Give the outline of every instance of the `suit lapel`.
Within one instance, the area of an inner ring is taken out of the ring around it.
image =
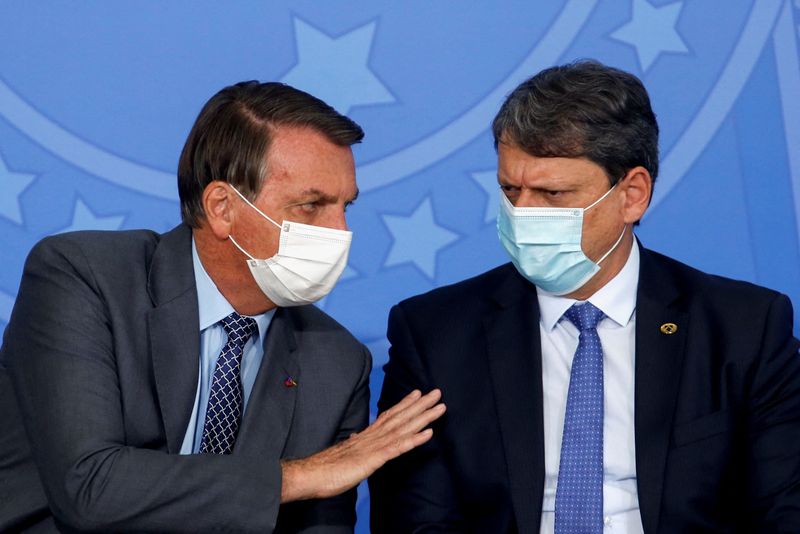
[[[292,318],[294,311],[289,308],[278,308],[271,322],[264,344],[264,358],[260,367],[243,419],[235,445],[235,452],[273,458],[281,458],[289,433],[299,386],[287,384],[287,378],[301,384],[298,360],[298,353]],[[269,424],[261,424],[266,420]]]
[[[169,453],[179,453],[196,394],[198,375],[199,341],[198,307],[191,249],[191,229],[182,225],[163,236],[153,255],[148,282],[148,290],[155,306],[147,315],[149,341],[157,392],[165,430]]]
[[[508,275],[493,296],[493,306],[482,320],[487,339],[488,361],[505,455],[514,510],[520,532],[534,532],[539,530],[544,479],[544,457],[541,364],[538,303],[534,287],[522,278],[511,267]]]
[[[197,392],[200,345],[199,316],[191,248],[191,229],[182,225],[163,236],[153,256],[147,287],[155,307],[147,315],[149,341],[157,392],[166,435],[168,453],[177,454],[181,448]],[[291,308],[277,308],[264,341],[264,357],[254,385],[234,449],[261,455],[280,456],[289,432],[298,387],[286,387],[283,382],[289,377],[299,382],[299,371]],[[254,422],[267,417],[271,425],[260,425]]]
[[[640,271],[636,313],[635,400],[635,432],[637,480],[640,510],[645,533],[657,533],[663,488],[663,481],[672,425],[685,349],[685,341],[689,323],[688,313],[677,306],[679,292],[672,277],[657,261],[654,255],[640,246]],[[670,334],[662,331],[662,326],[668,323],[677,324],[677,330]]]

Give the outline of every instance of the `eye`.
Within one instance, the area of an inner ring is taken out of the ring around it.
[[[512,197],[518,195],[520,191],[520,188],[516,186],[505,184],[500,184],[499,186],[501,191],[508,197]]]
[[[299,205],[300,210],[305,213],[312,213],[317,210],[318,206],[318,202],[314,201],[316,202],[310,202],[304,203]]]

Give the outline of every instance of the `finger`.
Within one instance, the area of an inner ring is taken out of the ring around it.
[[[417,434],[412,437],[413,449],[429,441],[433,436],[433,430],[429,428]]]
[[[407,452],[425,443],[431,439],[433,435],[433,429],[428,428],[407,438],[403,440],[403,453]]]
[[[420,401],[423,401],[432,405],[439,401],[442,397],[442,393],[440,389],[436,388],[426,394],[421,397]]]
[[[415,389],[407,395],[396,404],[385,411],[379,415],[384,415],[384,418],[390,417],[393,414],[403,410],[412,404],[422,396],[421,391],[417,389]]]
[[[435,405],[442,397],[442,392],[436,388],[425,395],[412,399],[407,403],[402,402],[409,398],[408,397],[393,407],[396,408],[392,413],[387,412],[386,419],[394,419],[398,421],[405,421],[416,416]]]
[[[382,431],[390,431],[400,426],[404,425],[412,418],[418,415],[435,404],[441,397],[441,391],[436,389],[423,396],[419,390],[415,390],[390,409],[380,415],[373,425]]]
[[[426,429],[421,432],[415,434],[395,441],[392,447],[387,447],[384,451],[383,463],[401,455],[425,443],[431,439],[433,435],[433,429]]]
[[[411,403],[392,413],[387,415],[385,425],[389,428],[393,428],[407,424],[411,420],[435,405],[441,400],[441,390],[435,389],[427,394],[416,399]]]
[[[440,400],[442,393],[438,388],[432,390],[423,396],[420,390],[415,390],[408,394],[399,402],[385,412],[391,415],[400,412],[404,412],[413,406],[421,406],[430,407]]]
[[[388,451],[392,457],[414,447],[409,444],[405,446],[401,446],[422,431],[427,426],[445,413],[447,407],[443,404],[439,404],[408,420],[402,421],[402,424],[394,420],[393,424],[384,426],[371,433],[369,440],[374,444],[375,450]],[[396,452],[398,447],[402,449],[400,452]]]
[[[434,421],[440,418],[446,411],[446,404],[440,403],[421,413],[406,422],[400,427],[399,427],[394,431],[404,435],[415,434],[419,432]]]

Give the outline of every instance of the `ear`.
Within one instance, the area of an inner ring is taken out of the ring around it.
[[[204,190],[202,196],[202,203],[205,215],[205,224],[217,239],[223,240],[227,239],[230,234],[233,217],[231,193],[228,183],[216,180],[209,183]]]
[[[625,224],[631,224],[637,222],[642,218],[649,204],[652,191],[652,177],[644,167],[638,166],[629,170],[627,174],[621,179],[619,184],[625,193],[623,211]]]

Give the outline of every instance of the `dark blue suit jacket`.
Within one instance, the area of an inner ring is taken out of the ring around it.
[[[642,247],[636,312],[635,427],[636,461],[640,509],[645,533],[734,532],[743,533],[800,532],[800,359],[797,340],[792,337],[792,309],[787,297],[755,285],[707,275]],[[508,264],[469,280],[403,301],[391,311],[388,334],[392,345],[379,407],[385,410],[413,388],[441,388],[448,412],[434,427],[434,438],[425,446],[389,463],[370,480],[373,533],[415,532],[538,533],[544,482],[544,456],[541,363],[538,305],[535,289]],[[668,321],[679,326],[674,334],[662,333],[660,326]]]

